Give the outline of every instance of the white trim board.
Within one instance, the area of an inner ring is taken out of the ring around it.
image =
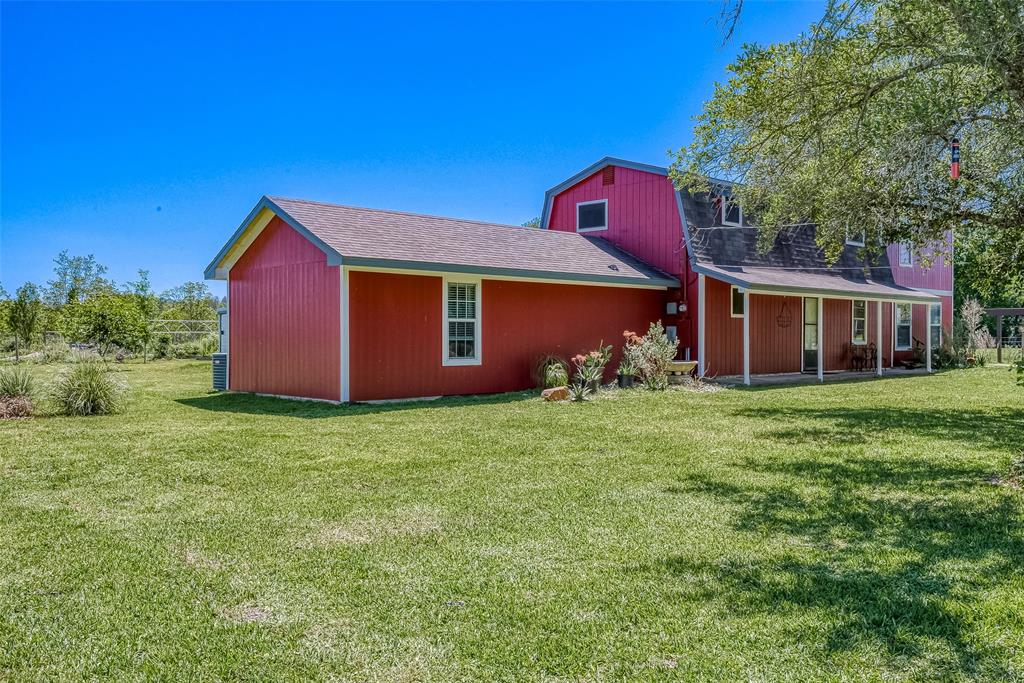
[[[648,285],[628,283],[597,282],[513,276],[461,273],[456,271],[418,270],[370,266],[345,266],[349,272],[364,272],[447,278],[479,278],[480,280],[539,283],[544,284],[569,285],[656,290],[665,291],[669,288],[664,285]]]

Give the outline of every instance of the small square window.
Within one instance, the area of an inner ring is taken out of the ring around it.
[[[858,232],[847,230],[845,242],[847,245],[863,247],[866,241],[866,230]]]
[[[607,200],[598,200],[594,201],[582,202],[576,205],[577,209],[577,232],[586,232],[607,229]]]
[[[744,294],[735,286],[731,286],[731,317],[744,317]]]

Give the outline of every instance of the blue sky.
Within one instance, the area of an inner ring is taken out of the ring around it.
[[[738,34],[724,48],[714,20],[722,4],[716,1],[663,4],[240,4],[106,4],[0,3],[0,282],[10,293],[24,281],[46,282],[58,251],[95,255],[118,283],[134,277],[137,268],[147,268],[158,291],[201,276],[204,267],[263,193],[516,224],[539,214],[543,191],[606,154],[657,164],[667,163],[666,150],[688,143],[693,119],[743,42],[772,42],[793,38],[821,14],[819,2],[747,2]]]

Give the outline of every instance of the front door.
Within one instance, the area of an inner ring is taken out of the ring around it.
[[[803,372],[817,372],[818,348],[817,344],[818,334],[818,298],[803,298]]]

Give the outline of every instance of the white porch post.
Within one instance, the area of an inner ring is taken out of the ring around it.
[[[883,305],[881,300],[877,300],[876,306],[876,376],[881,377],[883,373],[883,361],[882,342],[883,326],[882,322],[883,310]]]
[[[744,308],[743,325],[743,381],[744,385],[750,386],[750,294],[748,290],[744,290],[743,295],[743,304]]]
[[[706,318],[705,295],[706,290],[705,275],[699,273],[698,278],[698,377],[704,378],[705,374],[706,365],[705,322]]]
[[[931,374],[932,370],[931,354],[932,350],[931,339],[931,325],[930,321],[931,315],[930,311],[932,304],[926,304],[925,324],[925,332],[926,342],[925,346],[926,366],[926,372]]]
[[[817,376],[819,382],[823,382],[823,361],[824,359],[823,348],[824,336],[823,338],[824,318],[824,304],[823,306],[824,297],[820,296],[817,299],[817,324],[816,328],[817,340]]]

